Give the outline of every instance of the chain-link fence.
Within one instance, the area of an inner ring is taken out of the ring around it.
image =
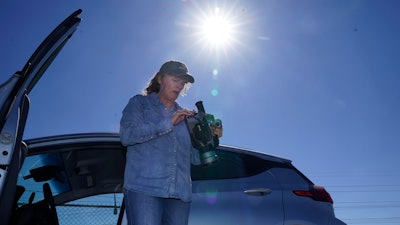
[[[117,224],[120,211],[121,207],[120,206],[102,205],[88,205],[70,204],[66,204],[68,205],[57,206],[57,211],[59,223],[61,225],[106,225],[115,225]]]

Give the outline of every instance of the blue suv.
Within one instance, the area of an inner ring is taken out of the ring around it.
[[[25,140],[22,139],[29,108],[29,93],[57,55],[76,30],[81,20],[79,16],[82,10],[77,10],[60,24],[42,43],[34,53],[21,71],[17,72],[0,86],[0,206],[1,224],[128,224],[124,215],[124,204],[122,190],[126,148],[120,144],[119,133],[92,133],[70,134]],[[335,217],[332,198],[323,187],[314,185],[308,178],[293,166],[290,160],[246,149],[222,145],[215,149],[220,161],[210,167],[192,166],[193,199],[189,221],[190,225],[250,224],[255,225],[345,225]]]

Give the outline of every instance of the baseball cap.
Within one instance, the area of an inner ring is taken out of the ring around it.
[[[188,73],[188,69],[186,65],[184,63],[177,61],[166,61],[161,67],[159,71],[159,72],[163,73],[167,73],[172,75],[185,78],[188,82],[193,83],[194,83],[194,77],[190,74]]]

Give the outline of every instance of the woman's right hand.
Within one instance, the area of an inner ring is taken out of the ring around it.
[[[195,112],[194,110],[183,109],[179,109],[172,115],[171,120],[173,125],[174,125],[178,124],[184,120],[186,116],[192,116],[196,113]]]

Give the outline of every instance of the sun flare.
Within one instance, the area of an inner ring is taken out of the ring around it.
[[[246,24],[251,21],[245,8],[236,4],[227,3],[222,5],[210,5],[201,1],[192,1],[190,7],[185,13],[179,16],[176,23],[181,26],[185,27],[186,31],[187,45],[189,49],[195,49],[194,53],[199,56],[208,56],[221,59],[221,57],[228,58],[233,57],[234,54],[238,54],[245,45],[247,34],[245,31],[247,29]]]
[[[221,12],[220,8],[216,7],[214,10],[209,13],[205,13],[202,18],[199,18],[199,28],[198,32],[201,40],[205,45],[214,48],[221,48],[231,45],[234,39],[235,27],[233,20],[228,15]]]
[[[222,45],[227,44],[232,40],[233,30],[233,25],[231,21],[229,21],[229,18],[225,17],[224,16],[220,14],[220,12],[219,8],[215,8],[214,13],[215,14],[208,16],[210,17],[205,18],[203,23],[200,27],[201,33],[203,37],[208,44],[215,45]]]

